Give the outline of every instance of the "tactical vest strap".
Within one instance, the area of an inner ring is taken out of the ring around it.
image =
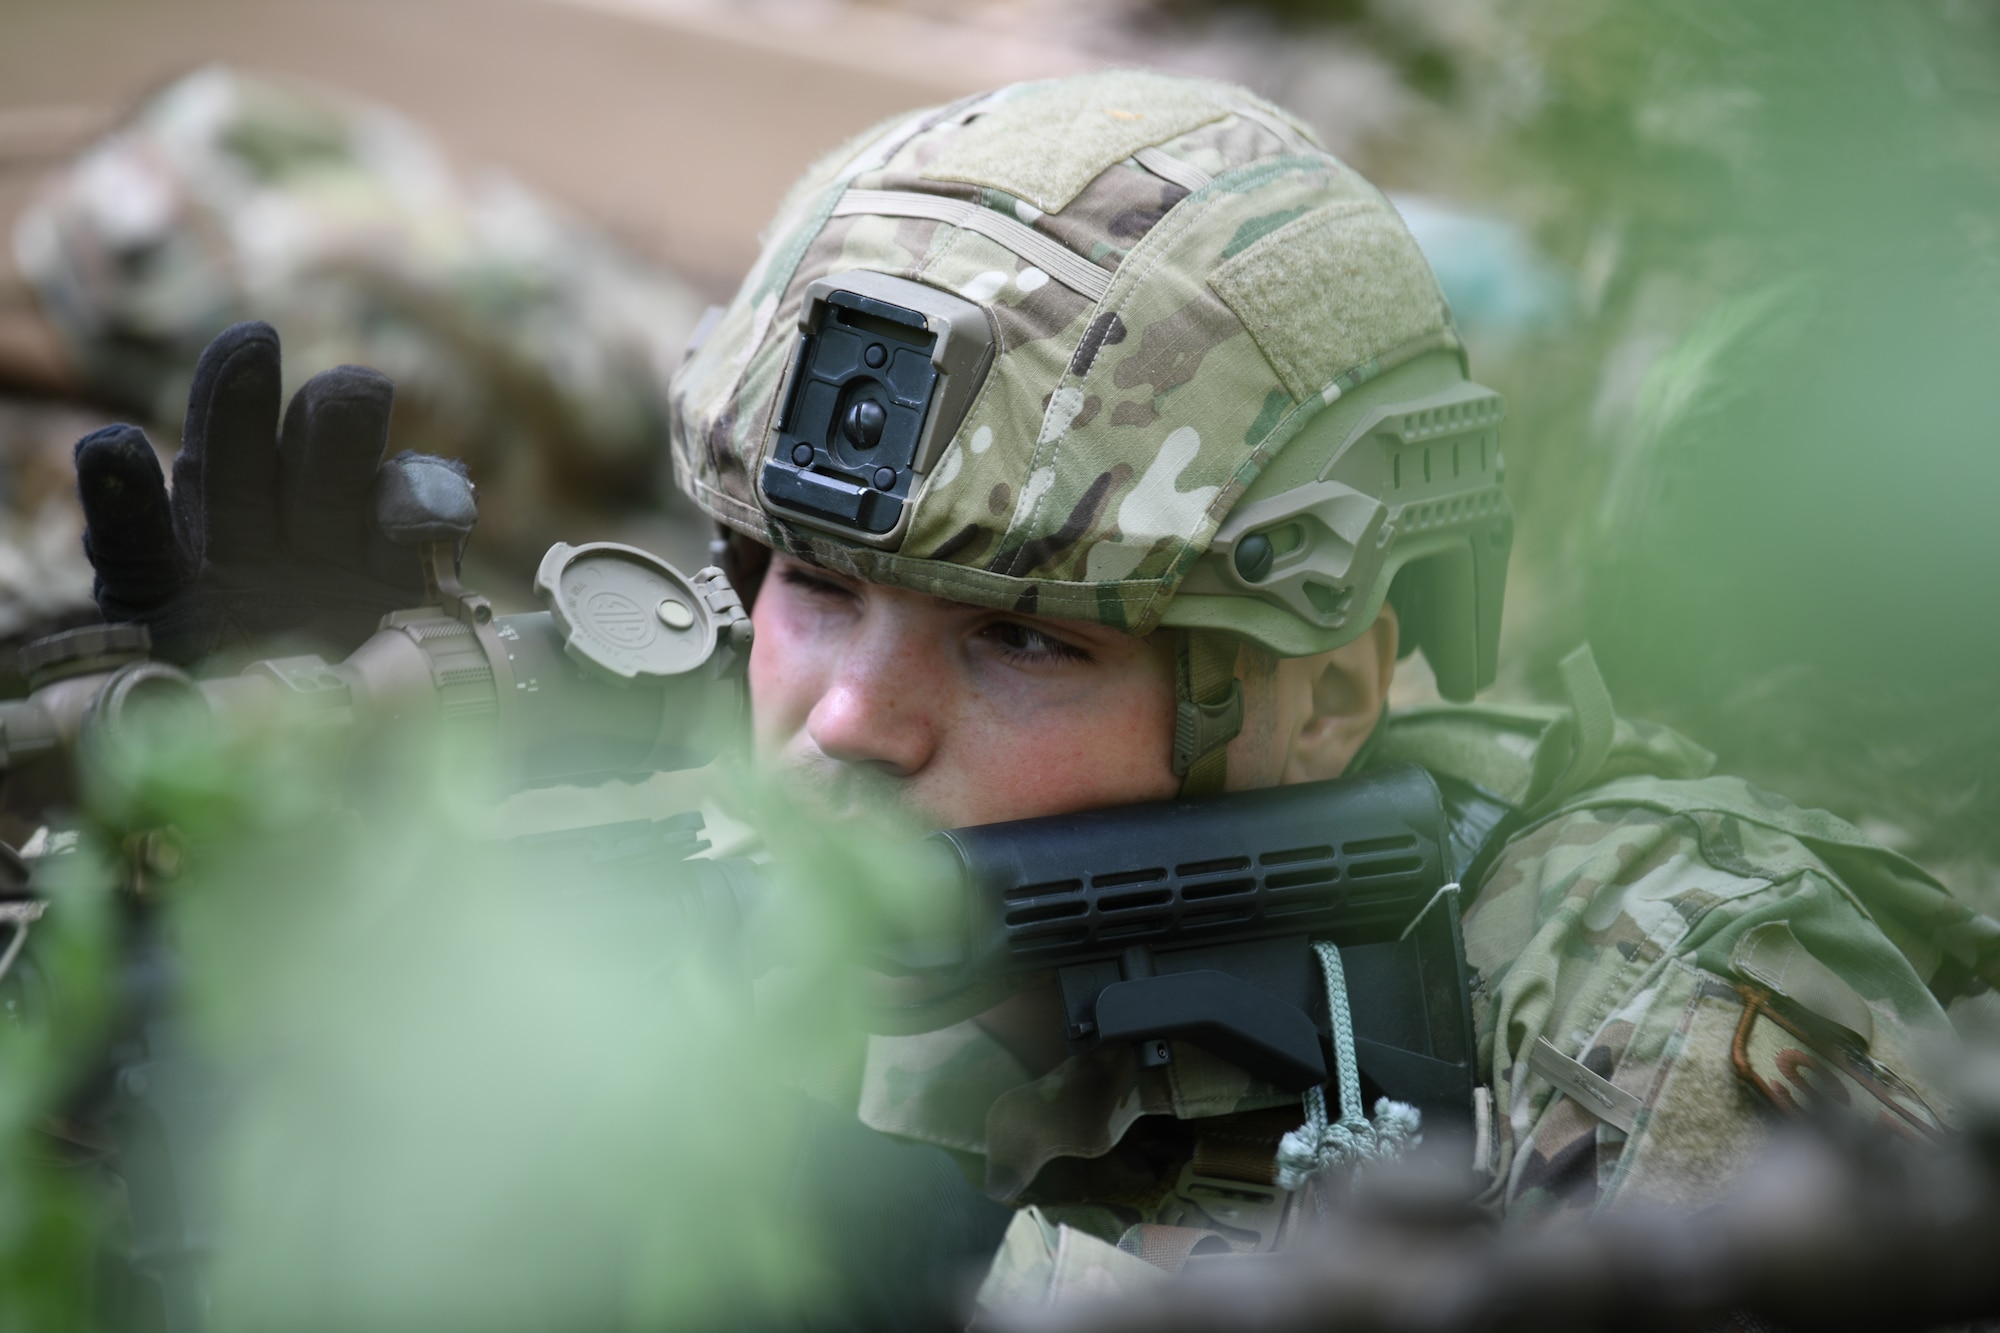
[[[1465,779],[1444,773],[1435,773],[1444,799],[1450,840],[1460,882],[1469,897],[1475,896],[1490,866],[1502,848],[1526,826],[1551,813],[1587,787],[1604,768],[1614,746],[1616,722],[1613,704],[1587,643],[1564,657],[1558,667],[1569,702],[1569,714],[1557,718],[1535,754],[1535,771],[1525,803],[1518,806]]]
[[[1559,772],[1547,779],[1538,771],[1533,789],[1540,795],[1532,797],[1523,815],[1532,820],[1559,807],[1566,800],[1585,788],[1603,767],[1612,750],[1615,733],[1615,717],[1612,701],[1589,645],[1584,643],[1560,660],[1558,670],[1569,706],[1567,724],[1570,742],[1566,762]],[[1538,757],[1562,754],[1560,747],[1548,745]]]
[[[1201,1176],[1266,1185],[1274,1184],[1277,1176],[1276,1152],[1283,1130],[1267,1138],[1229,1137],[1205,1134],[1196,1140],[1192,1164],[1194,1172]]]
[[[1201,1128],[1193,1143],[1190,1168],[1198,1176],[1268,1186],[1277,1179],[1276,1154],[1279,1142],[1302,1122],[1302,1109],[1296,1103],[1196,1121]]]

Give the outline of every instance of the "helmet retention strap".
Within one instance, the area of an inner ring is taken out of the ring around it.
[[[1243,719],[1242,687],[1235,675],[1239,646],[1233,637],[1212,631],[1186,630],[1178,634],[1176,678],[1177,701],[1172,770],[1183,778],[1181,796],[1217,794],[1226,787],[1226,746],[1241,730]]]

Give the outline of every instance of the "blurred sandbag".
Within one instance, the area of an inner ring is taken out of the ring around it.
[[[466,458],[481,486],[481,549],[511,565],[534,557],[556,535],[576,539],[595,514],[656,504],[665,496],[665,385],[704,303],[683,282],[502,176],[456,169],[424,130],[390,111],[324,88],[220,66],[202,69],[164,88],[57,172],[15,224],[13,241],[21,270],[88,394],[151,422],[178,423],[196,356],[215,332],[244,317],[271,321],[284,339],[287,392],[321,369],[347,362],[377,366],[398,381],[392,445]]]
[[[13,651],[22,641],[98,619],[91,597],[92,572],[81,550],[82,527],[69,455],[76,438],[107,423],[102,414],[63,404],[0,398],[0,698],[19,692],[23,685],[14,669]]]

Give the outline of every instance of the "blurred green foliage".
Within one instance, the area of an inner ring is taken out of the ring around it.
[[[256,729],[210,742],[170,735],[125,752],[93,784],[94,846],[117,847],[128,828],[175,827],[177,873],[145,876],[180,995],[181,1036],[216,1094],[174,1148],[192,1234],[212,1243],[209,1328],[228,1329],[649,1328],[779,1320],[830,1275],[787,1204],[797,1163],[797,1070],[859,1040],[851,962],[859,941],[910,910],[914,873],[861,826],[825,827],[736,773],[717,775],[736,809],[777,832],[772,850],[811,878],[773,871],[759,950],[778,963],[754,1006],[743,954],[692,928],[680,902],[689,880],[671,856],[534,855],[505,837],[485,755],[415,737],[370,780],[359,811],[334,808],[324,745]],[[44,1139],[30,1127],[103,1068],[107,1007],[133,991],[106,893],[120,872],[103,853],[73,858],[49,920],[88,942],[88,956],[40,951],[78,995],[54,1037],[10,1029],[4,1127],[16,1160]],[[121,1313],[89,1305],[92,1244],[122,1245],[120,1199],[96,1177],[74,1171],[13,1174],[15,1212],[0,1214],[5,1261],[35,1278],[0,1295],[0,1313],[24,1328],[83,1328]]]
[[[1598,17],[1551,47],[1551,103],[1523,138],[1523,150],[1578,186],[1556,235],[1581,265],[1607,246],[1597,310],[1572,334],[1601,348],[1588,416],[1524,422],[1523,523],[1563,532],[1524,573],[1557,586],[1567,604],[1542,627],[1544,638],[1590,637],[1621,703],[1688,729],[1737,770],[1865,823],[1948,871],[1970,857],[2000,862],[2000,831],[1989,817],[1999,790],[2000,531],[1989,498],[2000,491],[1999,427],[1983,367],[2000,343],[2000,10],[1989,4],[1779,0],[1751,7],[1682,0]],[[1644,362],[1632,390],[1613,382]]]
[[[2000,907],[2000,592],[2000,524],[1991,516],[2000,473],[1988,364],[2000,342],[2000,6],[1989,0],[1762,0],[1664,0],[1643,6],[1599,0],[1414,0],[1399,4],[1344,2],[1315,11],[1366,42],[1391,25],[1450,64],[1453,74],[1366,164],[1388,182],[1516,219],[1577,278],[1579,301],[1567,327],[1475,342],[1474,372],[1509,395],[1508,486],[1519,513],[1502,691],[1553,697],[1553,661],[1578,640],[1591,640],[1621,710],[1673,724],[1719,752],[1724,767],[1846,816],[1931,864],[1990,908]]]
[[[109,1008],[114,931],[103,858],[86,849],[48,879],[51,907],[32,928],[33,952],[21,954],[0,984],[0,1166],[0,1328],[12,1332],[91,1328],[90,1288],[99,1242],[110,1220],[101,1205],[98,1150],[61,1121],[59,1112],[89,1076],[78,1053],[99,1048]]]
[[[1674,724],[1718,752],[1725,768],[1846,816],[1923,860],[1989,908],[2000,909],[2000,616],[1999,447],[1987,365],[2000,341],[2000,5],[1993,0],[1655,0],[1162,0],[1157,9],[1177,15],[1259,14],[1282,28],[1313,26],[1379,53],[1418,95],[1412,111],[1364,147],[1358,163],[1383,184],[1516,221],[1576,280],[1577,301],[1565,327],[1476,335],[1473,372],[1508,395],[1508,488],[1519,513],[1501,693],[1558,698],[1552,663],[1579,640],[1592,641],[1620,710]]]

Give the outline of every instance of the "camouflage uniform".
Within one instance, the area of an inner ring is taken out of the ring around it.
[[[1420,643],[1451,699],[1490,683],[1509,524],[1496,437],[1497,397],[1467,381],[1449,310],[1413,241],[1384,198],[1277,109],[1223,85],[1125,71],[1003,90],[871,130],[812,169],[782,205],[756,269],[673,381],[674,460],[681,485],[728,529],[814,564],[976,605],[1220,639],[1306,657],[1364,633],[1396,581],[1423,574],[1398,604],[1405,642]],[[1708,1200],[1762,1143],[1774,1115],[1818,1099],[1919,1137],[1944,1124],[1929,1048],[1950,1038],[1943,1006],[2000,974],[2000,927],[1958,906],[1922,872],[1836,821],[1709,775],[1710,756],[1668,731],[1615,721],[1599,683],[1567,712],[1450,707],[1391,720],[1363,761],[1415,760],[1446,781],[1463,819],[1503,819],[1492,856],[1463,862],[1480,1070],[1490,1107],[1483,1161],[1496,1211],[1538,1221],[1631,1199]],[[1021,1206],[983,1295],[1002,1306],[1153,1279],[1202,1246],[1264,1248],[1282,1239],[1310,1193],[1273,1190],[1278,1139],[1301,1120],[1300,1100],[1182,1043],[1167,1066],[1141,1069],[1124,1048],[1075,1056],[1038,1078],[972,1020],[920,1035],[872,1038],[852,1095],[866,1124],[954,1152],[993,1197]],[[947,290],[984,307],[996,332],[994,365],[910,502],[909,524],[894,544],[855,539],[774,503],[761,484],[813,281],[855,268]]]
[[[1464,918],[1481,1078],[1493,1098],[1486,1203],[1511,1223],[1544,1223],[1629,1201],[1691,1206],[1715,1201],[1788,1113],[1843,1107],[1898,1135],[1926,1138],[1949,1123],[1936,1072],[1954,1036],[1946,1006],[1979,1004],[2000,968],[2000,926],[1957,903],[1921,869],[1826,813],[1801,809],[1738,780],[1710,775],[1711,756],[1666,728],[1618,721],[1612,748],[1586,787],[1513,832],[1475,885]],[[1188,1162],[1253,1174],[1298,1115],[1296,1100],[1184,1045],[1164,1069],[1141,1070],[1125,1051],[1094,1051],[1035,1079],[974,1022],[931,1034],[871,1038],[857,1104],[866,1124],[956,1152],[996,1199],[1031,1207],[1008,1234],[981,1299],[997,1307],[1151,1281],[1208,1235],[1244,1238],[1209,1221],[1181,1175]],[[1532,810],[1570,744],[1563,710],[1441,706],[1389,718],[1367,762],[1411,761]]]

